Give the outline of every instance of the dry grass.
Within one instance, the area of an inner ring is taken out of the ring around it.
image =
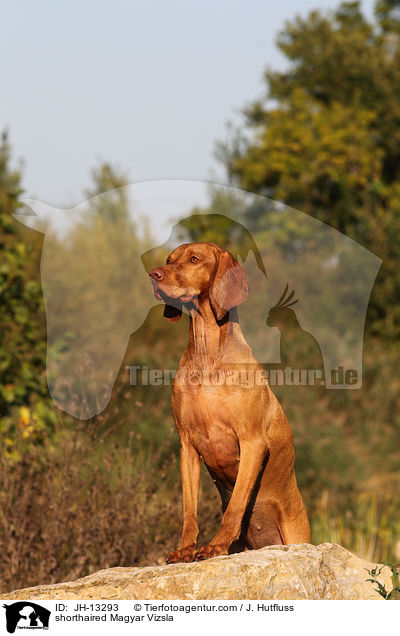
[[[175,452],[168,454],[168,441],[160,451],[134,452],[129,444],[123,448],[79,425],[73,430],[58,431],[58,443],[55,448],[52,438],[44,439],[41,444],[32,445],[21,461],[11,463],[3,458],[1,462],[0,519],[0,591],[4,592],[23,587],[69,580],[84,576],[99,569],[117,566],[147,565],[165,562],[166,554],[176,546],[179,537],[181,510],[178,466]],[[204,499],[200,510],[204,531],[211,536],[218,521],[220,507],[215,493],[211,490]]]
[[[353,500],[348,502],[348,507],[344,510],[339,509],[326,489],[324,490],[311,517],[312,539],[313,543],[330,542],[340,544],[362,558],[372,562],[395,562],[400,560],[400,531],[399,502],[390,492],[379,496],[373,492],[365,492],[358,495]]]

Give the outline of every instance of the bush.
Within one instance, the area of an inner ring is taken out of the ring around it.
[[[55,429],[55,436],[43,436],[40,444],[33,444],[26,450],[22,459],[11,462],[3,454],[0,464],[2,488],[0,492],[0,541],[1,549],[0,570],[1,592],[33,585],[46,584],[79,578],[100,569],[116,566],[133,566],[165,563],[166,554],[178,544],[181,526],[181,501],[177,455],[171,449],[171,437],[166,437],[164,444],[157,449],[149,447],[138,453],[133,451],[133,434],[126,445],[117,445],[105,431],[99,435],[95,426],[58,419]],[[220,505],[216,491],[208,478],[203,485],[207,492],[201,503],[202,535],[199,540],[207,541],[215,532],[220,516]],[[23,443],[23,430],[16,426],[16,444]]]

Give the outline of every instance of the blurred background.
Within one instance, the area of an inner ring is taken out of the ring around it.
[[[142,254],[164,240],[169,214],[128,214],[124,188],[133,181],[161,178],[208,179],[281,201],[346,235],[383,260],[372,289],[364,330],[362,388],[354,390],[283,386],[275,388],[294,430],[297,478],[310,516],[313,543],[336,542],[371,561],[400,561],[400,409],[398,365],[400,324],[400,2],[287,2],[272,11],[264,2],[203,3],[195,8],[181,2],[124,3],[89,3],[59,9],[49,2],[3,4],[0,79],[2,83],[0,171],[0,591],[76,578],[106,567],[163,563],[167,552],[178,543],[180,531],[179,442],[170,411],[170,385],[130,387],[125,371],[127,363],[174,370],[187,340],[187,316],[175,325],[162,319],[162,305],[156,304],[147,312],[148,282],[137,273],[132,282],[146,319],[133,327],[107,407],[94,416],[79,420],[56,407],[50,395],[46,375],[47,334],[43,295],[79,320],[80,306],[73,294],[78,279],[87,305],[102,297],[97,311],[110,320],[102,338],[109,340],[118,321],[129,322],[129,309],[116,297],[104,299],[102,280],[95,287],[84,278],[101,263],[104,271],[123,271],[132,253]],[[228,191],[212,188],[196,210],[189,206],[184,215],[185,238],[239,244],[222,216],[211,226],[207,214],[225,215],[246,226],[257,244],[268,246],[268,225],[263,207],[234,205]],[[93,199],[85,216],[66,229],[51,209],[40,232],[19,223],[12,215],[23,208],[22,199],[30,195],[63,209],[113,189],[113,195]],[[207,474],[202,474],[199,544],[212,537],[220,522],[220,498]],[[52,237],[51,252],[58,297],[47,296],[39,275],[44,233]],[[76,371],[79,382],[66,388],[78,405],[84,404],[86,383],[96,382],[94,362],[87,356]],[[292,225],[279,217],[279,236],[289,262],[308,248],[304,238],[294,243]],[[74,334],[67,331],[53,322],[51,360],[62,356]],[[358,275],[347,262],[349,303]],[[280,297],[278,287],[270,305]]]

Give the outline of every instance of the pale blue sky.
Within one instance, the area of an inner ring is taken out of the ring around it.
[[[215,141],[226,137],[225,124],[247,103],[264,93],[262,75],[266,66],[281,67],[285,63],[273,43],[285,20],[300,12],[304,16],[313,8],[335,8],[340,2],[333,0],[286,0],[279,2],[256,0],[204,0],[196,2],[179,0],[115,1],[87,0],[62,3],[51,0],[3,0],[0,6],[1,39],[0,44],[0,127],[8,126],[15,156],[25,159],[24,184],[27,194],[58,206],[72,205],[82,200],[82,190],[89,185],[89,172],[99,159],[109,160],[124,169],[134,181],[164,178],[197,179],[210,178],[213,171],[218,181],[223,181],[223,171],[213,159]],[[372,15],[374,0],[363,0],[362,5],[367,17]]]

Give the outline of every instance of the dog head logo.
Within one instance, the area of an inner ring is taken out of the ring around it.
[[[346,236],[312,217],[263,197],[232,188],[218,186],[217,195],[210,199],[210,184],[182,181],[155,181],[127,186],[101,194],[69,210],[55,209],[38,201],[26,200],[25,213],[15,217],[30,227],[44,233],[41,269],[47,328],[47,377],[50,393],[56,406],[75,417],[86,419],[102,412],[107,405],[131,336],[144,330],[149,312],[164,301],[154,298],[148,276],[153,269],[165,265],[168,254],[184,243],[210,242],[230,253],[244,270],[248,284],[248,296],[239,308],[242,330],[257,359],[263,363],[283,364],[288,348],[288,332],[298,334],[298,342],[311,346],[320,366],[322,357],[326,388],[360,388],[362,381],[362,350],[366,311],[373,284],[381,263],[379,258]],[[333,374],[337,368],[354,373],[358,380],[349,385]],[[142,218],[148,219],[141,234],[137,228]],[[294,289],[298,304],[291,306],[292,295]],[[287,285],[286,297],[277,303]],[[128,364],[137,364],[134,354]]]
[[[3,606],[6,612],[6,626],[8,633],[13,634],[16,629],[48,629],[50,616],[51,612],[45,608],[35,603],[26,601],[20,601],[8,605],[4,604]]]

